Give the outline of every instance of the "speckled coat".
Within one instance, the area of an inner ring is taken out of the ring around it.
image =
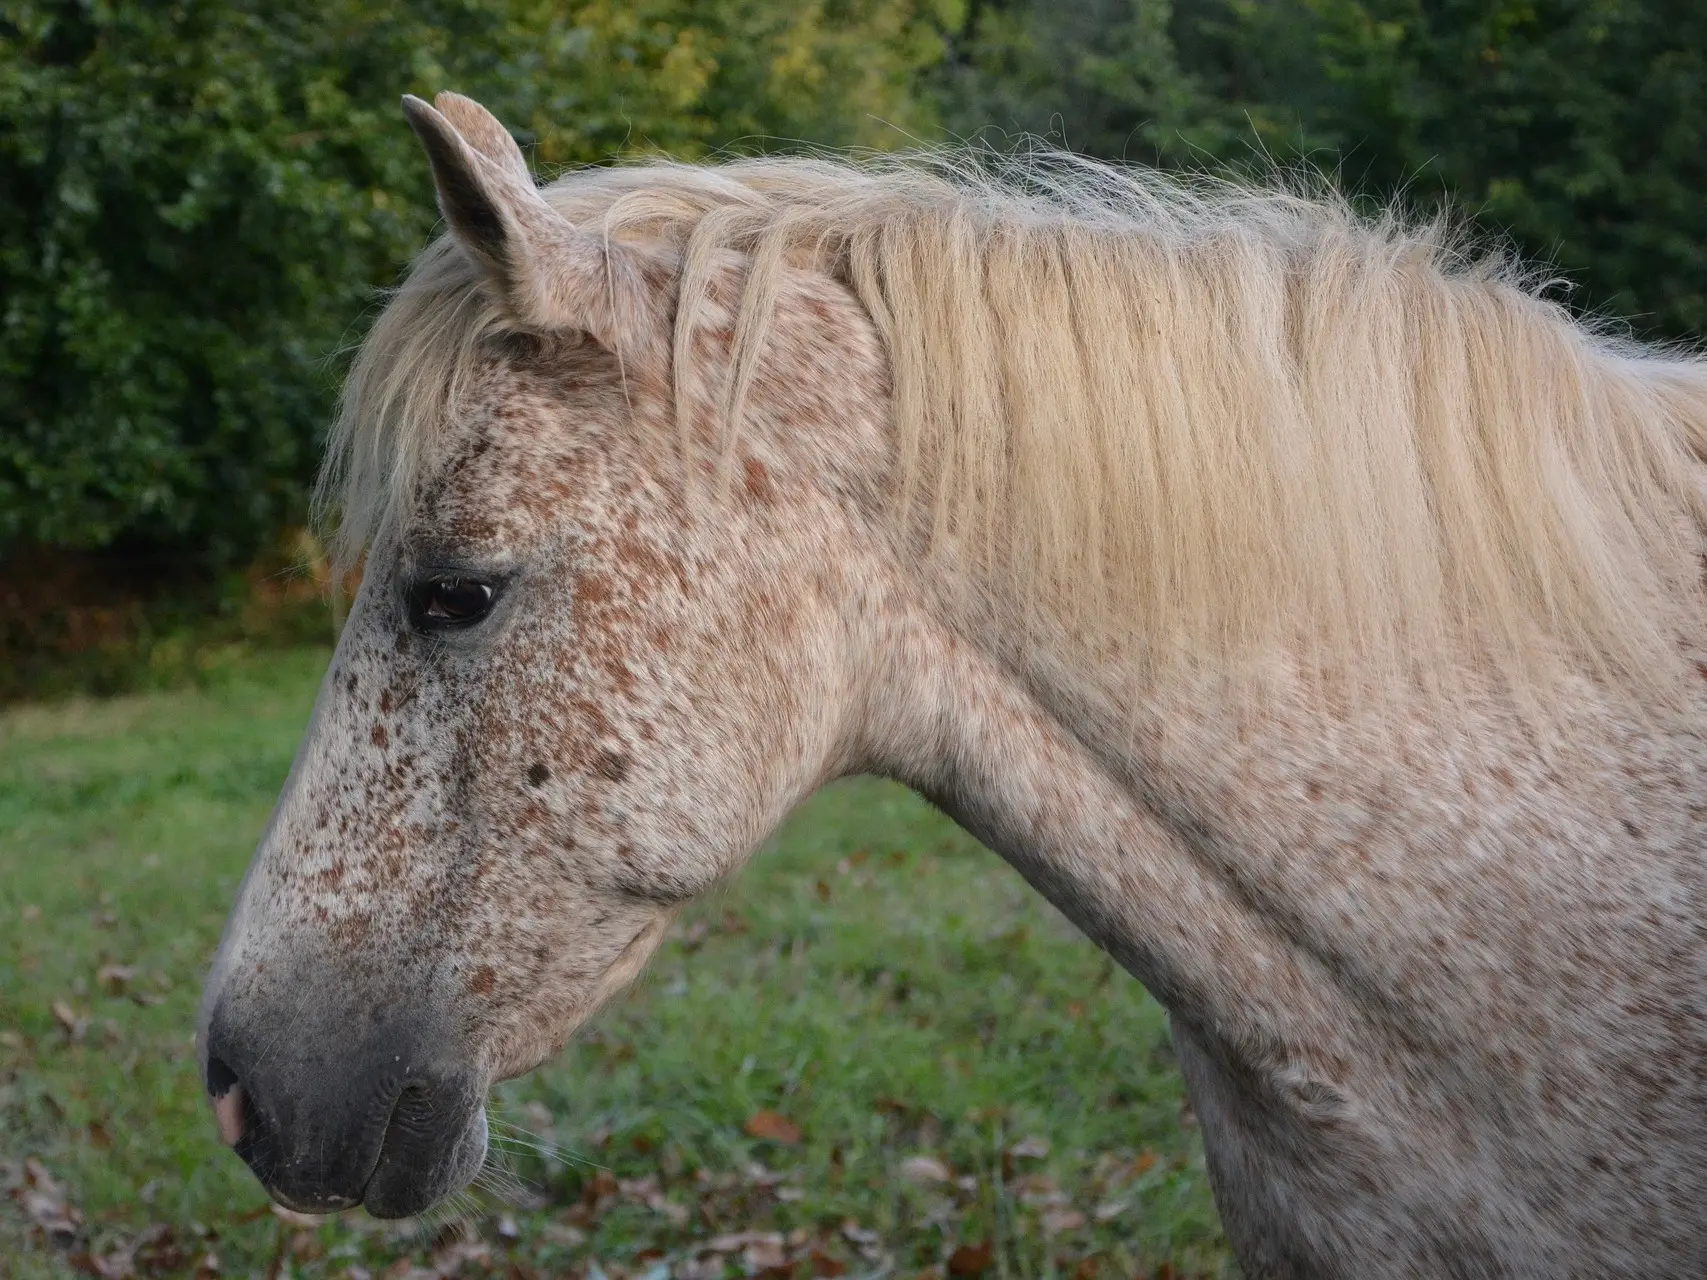
[[[789,275],[727,484],[718,485],[711,445],[688,487],[670,406],[669,259],[636,254],[608,289],[575,274],[605,251],[592,237],[544,226],[506,136],[475,107],[415,105],[449,223],[534,335],[495,341],[403,524],[375,549],[291,776],[244,885],[207,988],[201,1041],[245,1091],[247,1131],[269,1130],[270,1146],[246,1153],[277,1196],[307,1209],[366,1201],[374,1213],[411,1212],[465,1183],[484,1154],[484,1090],[549,1057],[596,1007],[640,970],[681,906],[732,874],[794,805],[830,778],[867,770],[916,786],[998,851],[1167,1006],[1225,1226],[1248,1277],[1707,1276],[1707,704],[1658,718],[1587,676],[1564,689],[1565,715],[1526,720],[1490,680],[1447,703],[1394,693],[1376,705],[1319,696],[1275,654],[1260,711],[1210,676],[1131,694],[1122,676],[1072,645],[1018,644],[1006,603],[953,590],[891,521],[882,493],[893,452],[884,351],[864,310],[829,279]],[[419,585],[456,578],[494,585],[492,611],[474,628],[425,633],[410,620]],[[728,350],[734,315],[714,307],[694,342],[708,367]],[[1683,592],[1697,591],[1694,561],[1668,566]],[[709,421],[709,392],[688,399]]]

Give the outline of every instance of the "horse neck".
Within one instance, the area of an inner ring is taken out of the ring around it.
[[[1227,1032],[1271,1063],[1295,1057],[1287,1030],[1307,1021],[1323,999],[1275,937],[1253,927],[1249,908],[1236,901],[1231,881],[1157,807],[1133,788],[1118,757],[1085,740],[1062,712],[1009,667],[921,608],[892,630],[878,696],[867,722],[866,765],[919,789],[1007,861],[1083,931],[1137,977],[1175,1014],[1214,1010]],[[1224,1015],[1236,1005],[1240,1026],[1229,1028]]]

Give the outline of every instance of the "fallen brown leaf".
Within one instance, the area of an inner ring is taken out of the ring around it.
[[[1041,1218],[1041,1224],[1046,1234],[1053,1235],[1076,1230],[1085,1225],[1086,1217],[1083,1212],[1070,1208],[1056,1208],[1046,1211]]]
[[[1042,1159],[1048,1156],[1051,1148],[1046,1138],[1034,1135],[1014,1144],[1008,1148],[1007,1153],[1017,1159],[1022,1158]]]
[[[144,1230],[130,1246],[132,1256],[141,1272],[152,1275],[179,1272],[189,1264],[189,1256],[184,1245],[179,1242],[172,1227],[168,1224],[158,1223]]]
[[[96,974],[96,984],[110,996],[121,996],[135,977],[135,967],[110,963],[98,967]]]
[[[1096,1207],[1093,1215],[1096,1221],[1100,1223],[1111,1221],[1118,1217],[1130,1207],[1132,1201],[1125,1199],[1114,1201],[1110,1201]]]
[[[951,1180],[953,1176],[951,1169],[942,1161],[934,1157],[926,1155],[916,1155],[903,1160],[899,1167],[900,1175],[906,1180],[918,1183],[945,1183]]]
[[[67,1001],[55,999],[51,1004],[50,1009],[55,1020],[72,1040],[81,1040],[88,1029],[88,1018],[81,1015]]]
[[[35,1227],[54,1240],[64,1244],[75,1238],[82,1223],[82,1215],[75,1206],[70,1204],[67,1191],[38,1160],[31,1158],[24,1161],[22,1193],[17,1195],[25,1215]]]
[[[802,1135],[800,1128],[788,1118],[773,1110],[765,1109],[754,1113],[746,1122],[744,1129],[747,1134],[756,1139],[775,1142],[784,1145],[794,1145],[800,1142]]]
[[[813,1275],[831,1280],[845,1274],[848,1269],[846,1264],[819,1248],[814,1248],[808,1256]]]
[[[749,1273],[772,1271],[785,1267],[788,1261],[781,1236],[773,1233],[767,1233],[751,1241],[743,1251],[742,1261]]]
[[[586,1243],[587,1233],[574,1226],[556,1222],[548,1222],[541,1231],[541,1238],[550,1244],[566,1248],[576,1248]]]
[[[1014,1185],[1017,1196],[1021,1203],[1034,1208],[1056,1208],[1068,1204],[1068,1198],[1051,1178],[1043,1174],[1033,1174],[1017,1180]]]
[[[977,1245],[962,1245],[956,1248],[947,1260],[947,1267],[950,1274],[958,1276],[975,1276],[980,1275],[991,1267],[993,1260],[993,1242],[985,1241]]]

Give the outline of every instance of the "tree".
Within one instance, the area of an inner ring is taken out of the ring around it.
[[[1707,9],[1694,0],[1237,0],[1230,9],[1249,76],[1247,92],[1269,105],[1267,120],[1296,127],[1292,149],[1338,153],[1349,177],[1379,193],[1405,187],[1421,202],[1451,200],[1582,284],[1578,305],[1627,317],[1638,332],[1677,337],[1707,333]]]
[[[122,541],[192,551],[214,564],[245,556],[282,523],[301,519],[343,350],[436,220],[424,166],[397,109],[399,94],[455,87],[481,96],[515,124],[545,167],[603,160],[623,149],[662,148],[690,156],[753,134],[883,145],[926,121],[910,93],[918,68],[941,54],[931,0],[640,0],[566,5],[539,0],[180,0],[169,7],[90,0],[0,0],[0,551],[36,543],[101,548]]]
[[[942,86],[945,117],[964,133],[984,122],[1048,132],[1061,119],[1060,140],[1087,153],[1169,164],[1255,168],[1304,162],[1328,170],[1355,193],[1431,207],[1449,203],[1580,283],[1578,306],[1625,317],[1640,333],[1677,338],[1707,334],[1707,26],[1707,7],[1694,0],[1199,0],[1172,7],[1164,0],[1094,0],[1068,7],[1037,0],[982,0],[958,31]]]
[[[1083,153],[1110,158],[1155,162],[1221,143],[1223,131],[1196,80],[1180,65],[1171,31],[1173,8],[1169,0],[1090,0],[1067,6],[1047,0],[977,0],[968,10],[952,41],[952,53],[937,76],[945,125],[958,134],[1001,147],[1012,133],[1040,136]]]

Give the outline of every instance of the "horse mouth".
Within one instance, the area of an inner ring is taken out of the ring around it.
[[[204,1077],[220,1138],[245,1162],[277,1204],[298,1213],[328,1214],[363,1204],[375,1218],[415,1215],[470,1183],[487,1157],[486,1071],[452,1053],[442,1041],[400,1020],[356,1042],[328,1030],[287,1047],[271,1035],[246,1034],[221,1010],[214,1015],[207,1035]]]
[[[375,1218],[388,1219],[418,1215],[473,1181],[487,1155],[488,1131],[484,1106],[477,1106],[464,1118],[448,1123],[438,1100],[419,1090],[401,1096],[369,1160],[340,1165],[291,1157],[289,1138],[264,1125],[245,1132],[233,1147],[278,1205],[297,1213],[323,1215],[362,1206]],[[332,1144],[335,1150],[359,1149],[356,1143]]]

